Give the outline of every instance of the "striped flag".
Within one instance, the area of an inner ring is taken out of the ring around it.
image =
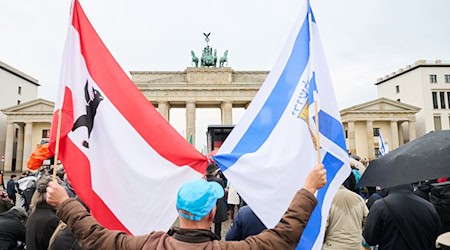
[[[334,196],[340,186],[350,173],[343,129],[333,88],[323,52],[315,18],[308,2],[306,0],[299,17],[281,55],[244,115],[222,146],[214,159],[230,182],[268,228],[272,228],[277,224],[289,205],[296,191],[302,187],[308,173],[317,162],[317,152],[315,148],[315,126],[316,120],[314,107],[318,106],[321,160],[327,170],[328,184],[317,192],[318,203],[300,240],[298,249],[321,249],[329,209]]]
[[[154,230],[168,230],[177,217],[175,200],[179,188],[183,182],[202,177],[206,169],[207,159],[194,148],[161,116],[120,67],[109,52],[91,25],[77,0],[72,3],[71,20],[69,25],[61,73],[60,87],[55,106],[50,147],[55,151],[58,114],[62,109],[59,156],[68,175],[69,180],[80,197],[90,208],[95,218],[104,226],[111,229],[119,229],[135,235],[145,234]]]
[[[386,144],[385,143],[382,136],[381,129],[379,131],[379,155],[382,156],[388,153],[389,151],[388,145]]]

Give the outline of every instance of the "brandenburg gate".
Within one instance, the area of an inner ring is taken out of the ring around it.
[[[232,125],[232,108],[246,108],[253,98],[268,75],[269,71],[235,71],[229,67],[189,67],[184,71],[131,71],[132,80],[136,85],[152,104],[156,107],[166,120],[170,121],[169,112],[171,108],[186,107],[186,140],[191,136],[195,139],[195,130],[196,108],[206,108],[217,107],[221,109],[221,123],[225,125]]]
[[[213,50],[209,45],[209,34],[205,34],[206,47],[202,50],[201,58],[196,57],[194,51],[191,51],[192,61],[192,67],[188,67],[183,71],[131,71],[132,80],[144,95],[159,111],[166,120],[170,121],[170,108],[186,108],[186,139],[191,139],[195,144],[196,108],[221,108],[221,124],[226,125],[232,125],[232,108],[246,108],[254,97],[270,71],[234,71],[231,67],[227,67],[228,59],[228,50],[224,51],[221,57],[217,57],[217,49]],[[8,172],[13,170],[20,171],[26,168],[26,162],[33,148],[43,141],[48,141],[49,132],[54,108],[53,102],[41,99],[37,99],[1,110],[7,115],[7,127],[5,164],[4,169]]]
[[[224,51],[222,56],[218,59],[217,50],[209,46],[209,37],[211,33],[204,33],[206,45],[203,49],[199,59],[193,50],[191,51],[192,63],[193,67],[189,67],[184,71],[131,71],[132,80],[149,101],[156,107],[166,120],[170,121],[170,108],[186,107],[186,139],[192,138],[195,141],[195,134],[196,108],[204,108],[219,107],[221,110],[221,123],[224,125],[232,125],[232,108],[246,108],[256,94],[270,71],[235,71],[229,67],[225,67],[228,63],[228,50]]]

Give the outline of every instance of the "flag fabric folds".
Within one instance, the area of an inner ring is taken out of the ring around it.
[[[136,235],[148,233],[154,230],[168,230],[176,218],[176,194],[182,183],[203,176],[207,165],[207,158],[202,155],[179,134],[169,124],[143,95],[120,67],[109,52],[86,17],[79,2],[75,0],[72,4],[71,19],[69,26],[61,72],[60,87],[55,106],[55,113],[52,124],[50,148],[54,153],[56,139],[59,109],[62,111],[59,157],[77,194],[89,206],[94,217],[107,228],[122,230]]]
[[[386,144],[385,143],[382,136],[381,129],[379,131],[379,155],[382,156],[388,153],[389,151],[388,145]]]
[[[327,170],[327,185],[317,192],[318,204],[299,242],[298,249],[320,249],[322,245],[329,208],[335,194],[342,183],[350,175],[350,170],[344,134],[336,99],[323,52],[315,19],[308,1],[305,4],[281,55],[244,115],[217,153],[213,158],[228,179],[265,225],[270,228],[276,225],[286,210],[296,191],[302,187],[307,175],[317,162],[317,152],[315,148],[316,120],[314,107],[317,106],[319,128],[321,161]]]
[[[33,150],[27,163],[27,168],[31,170],[37,170],[41,167],[45,160],[46,160],[53,156],[54,154],[50,151],[48,143],[37,146],[34,150]]]

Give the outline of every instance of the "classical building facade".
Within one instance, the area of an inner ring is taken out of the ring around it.
[[[170,107],[186,107],[186,138],[195,138],[195,109],[206,107],[219,107],[221,111],[221,123],[225,125],[232,125],[232,107],[242,107],[246,108],[253,98],[268,75],[269,71],[235,71],[230,67],[214,68],[189,67],[184,71],[131,71],[132,80],[141,91],[154,105],[165,118],[169,121]]]
[[[48,141],[50,134],[50,130],[54,106],[53,102],[42,99],[40,98],[4,109],[2,111],[7,117],[6,122],[7,124],[5,150],[5,155],[4,170],[8,172],[11,171],[21,171],[22,169],[26,169],[26,164],[33,149],[43,142]]]
[[[186,107],[186,139],[195,138],[196,115],[196,108],[211,107],[221,108],[222,125],[232,125],[232,107],[239,107],[246,108],[256,94],[269,73],[268,71],[235,71],[230,67],[212,68],[191,67],[183,71],[131,71],[132,80],[140,90],[168,121],[170,121],[170,108]],[[367,159],[373,159],[377,157],[379,144],[377,137],[377,131],[381,131],[391,150],[416,137],[416,113],[421,112],[421,108],[404,103],[402,97],[395,99],[381,98],[341,110],[341,115],[349,151]],[[5,159],[5,171],[18,170],[26,167],[26,162],[33,148],[42,142],[48,139],[54,104],[48,100],[37,99],[30,101],[1,110],[7,117],[7,123]],[[433,88],[431,92],[438,91],[445,86],[445,82],[440,88]],[[449,103],[445,102],[447,108]]]
[[[450,129],[450,62],[441,60],[431,61],[420,60],[412,64],[398,70],[377,80],[376,84],[378,93],[378,97],[384,97],[413,105],[422,108],[417,114],[416,130],[418,137],[432,131],[436,131],[444,129]],[[405,126],[405,137],[408,137],[407,129]]]
[[[415,128],[416,114],[421,108],[385,98],[380,98],[375,100],[364,103],[341,110],[340,112],[343,125],[348,149],[351,153],[370,160],[374,159],[378,157],[379,142],[378,135],[381,130],[384,140],[388,142],[389,149],[394,149],[405,143],[406,141],[403,135],[403,123],[408,127],[409,134],[408,136],[411,140],[416,138]]]
[[[0,61],[0,109],[6,108],[11,106],[20,104],[37,98],[38,85],[38,80],[30,76],[15,68],[10,66],[5,63]],[[5,155],[5,146],[7,125],[6,122],[6,115],[0,112],[0,154]],[[17,126],[13,129],[19,129]]]

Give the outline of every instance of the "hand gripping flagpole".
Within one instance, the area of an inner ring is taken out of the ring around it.
[[[61,127],[61,126],[62,108],[58,110],[58,120],[56,137],[55,154],[53,170],[53,181],[56,181],[56,174],[58,158],[59,150],[60,135]]]

